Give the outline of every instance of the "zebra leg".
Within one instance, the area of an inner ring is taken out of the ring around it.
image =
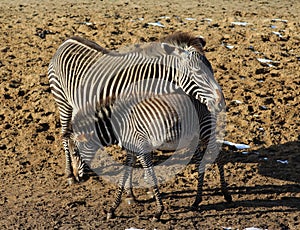
[[[221,189],[223,195],[226,201],[230,203],[231,201],[232,203],[232,198],[230,193],[228,192],[227,183],[225,182],[224,171],[224,163],[221,161],[217,161],[217,164],[220,175]]]
[[[112,206],[107,213],[107,220],[111,219],[115,217],[115,211],[120,204],[121,202],[122,194],[124,190],[125,184],[128,179],[130,172],[131,167],[126,164],[128,163],[126,163],[124,171],[124,173],[121,178],[119,182],[119,186],[115,197],[116,197],[114,202]],[[130,155],[127,155],[126,162],[130,162],[131,160],[131,159]]]
[[[164,208],[159,190],[157,183],[157,179],[155,175],[155,173],[153,169],[153,165],[151,155],[150,153],[144,153],[137,156],[142,165],[145,171],[147,177],[150,184],[153,188],[154,198],[155,196],[157,206],[157,210],[156,213],[153,218],[153,221],[158,221],[160,218],[164,209]]]
[[[71,164],[73,172],[73,176],[76,180],[78,182],[86,181],[89,177],[88,172],[92,171],[91,170],[90,168],[85,162],[82,158],[76,145],[74,140],[71,139],[69,142],[69,147],[71,160]]]
[[[126,196],[125,201],[130,205],[135,202],[136,202],[136,199],[133,193],[132,182],[132,178],[133,166],[135,165],[136,161],[136,156],[130,155],[127,157],[128,161],[127,163],[130,169],[129,170],[129,175],[127,181],[126,179],[125,188]]]
[[[63,139],[63,143],[65,151],[66,163],[66,167],[65,172],[67,176],[67,181],[69,185],[79,182],[84,181],[88,179],[88,175],[87,172],[91,171],[89,166],[85,163],[80,155],[79,151],[72,138],[68,137],[64,137]]]
[[[155,197],[153,192],[154,191],[148,188],[146,194],[147,192],[147,197],[148,195],[149,199],[153,199]],[[144,172],[144,179],[147,184],[151,184],[151,180],[150,182],[147,176],[147,174],[148,173]],[[151,159],[151,163],[152,161],[152,155],[150,155]]]
[[[205,168],[205,164],[202,164],[203,156],[205,154],[207,147],[207,143],[203,137],[199,142],[197,147],[197,151],[195,153],[194,158],[195,156],[195,161],[199,164],[198,167],[198,177],[197,192],[195,200],[191,207],[191,209],[195,211],[199,209],[198,208],[199,205],[202,201],[202,190],[204,178]]]
[[[65,153],[66,162],[65,173],[67,176],[67,181],[69,185],[73,184],[75,183],[75,179],[73,174],[72,163],[71,155],[69,147],[70,147],[70,142],[72,142],[71,137],[70,137],[72,133],[71,123],[72,111],[72,107],[64,102],[68,100],[61,101],[57,99],[56,100],[59,108],[60,114],[60,121],[62,128],[62,141]],[[63,97],[63,96],[64,95],[60,96]]]
[[[202,191],[204,176],[205,170],[201,170],[199,169],[198,175],[198,179],[197,192],[195,200],[193,204],[192,205],[192,210],[198,210],[198,207],[199,205],[202,201]]]
[[[73,174],[72,161],[69,148],[69,143],[71,140],[69,138],[65,137],[63,137],[63,143],[65,154],[66,161],[66,165],[65,172],[67,176],[67,181],[69,185],[73,184],[75,183],[75,179]]]
[[[147,190],[147,194],[149,198],[149,199],[153,199],[154,197],[154,195],[153,190],[149,189]],[[144,172],[144,179],[146,183],[150,184],[152,182],[149,182],[149,180],[147,176],[146,172]]]

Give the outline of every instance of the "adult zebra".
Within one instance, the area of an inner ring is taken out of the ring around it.
[[[132,88],[126,87],[126,93],[124,90],[124,86],[147,81],[148,85],[135,85],[135,90],[139,88],[143,91],[149,87],[153,86],[151,79],[156,82],[159,78],[163,84],[156,84],[153,91],[157,94],[174,92],[179,88],[189,95],[193,96],[201,102],[207,105],[210,111],[218,111],[225,107],[224,98],[220,87],[214,78],[212,69],[210,64],[203,53],[204,39],[200,37],[194,37],[187,33],[183,33],[179,32],[165,38],[158,42],[140,45],[136,45],[128,50],[119,52],[111,52],[103,48],[95,43],[82,38],[74,37],[67,40],[60,46],[51,61],[49,67],[48,73],[51,90],[57,103],[59,108],[63,142],[66,158],[66,174],[70,183],[74,183],[74,176],[71,162],[71,156],[69,146],[71,143],[70,136],[72,133],[71,121],[72,115],[82,107],[87,101],[94,107],[99,103],[110,98],[118,97],[120,93],[129,95]],[[109,137],[105,141],[109,144],[111,141]]]
[[[125,51],[113,52],[105,49],[92,42],[77,37],[69,39],[60,46],[51,61],[49,67],[49,80],[51,89],[59,108],[62,127],[63,141],[66,157],[66,171],[69,181],[74,181],[74,174],[72,170],[70,148],[76,152],[76,143],[71,138],[73,132],[72,118],[87,105],[95,112],[99,106],[113,103],[121,98],[139,94],[145,98],[149,96],[182,92],[203,103],[213,115],[223,109],[225,105],[224,98],[220,87],[215,80],[211,66],[203,52],[204,40],[199,37],[194,37],[186,33],[176,33],[158,42],[142,45],[136,45]],[[109,123],[104,123],[106,117],[110,118],[110,112],[105,107],[101,107],[103,110],[97,132],[102,146],[116,144],[118,140],[110,131]],[[86,150],[86,156],[92,156],[92,152],[96,150],[93,142]]]

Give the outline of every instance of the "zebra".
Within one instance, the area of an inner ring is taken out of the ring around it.
[[[219,112],[225,105],[225,101],[221,88],[214,78],[211,65],[204,55],[203,47],[205,46],[205,40],[201,37],[197,37],[193,36],[188,33],[179,32],[155,42],[135,45],[126,50],[110,51],[91,41],[77,37],[73,37],[65,41],[58,49],[51,60],[49,65],[48,72],[50,87],[59,109],[62,129],[62,136],[66,159],[66,172],[69,184],[76,182],[74,175],[74,170],[72,166],[72,154],[77,155],[70,152],[70,145],[72,145],[72,127],[71,120],[75,113],[88,102],[95,108],[97,103],[124,95],[130,95],[132,91],[138,89],[142,91],[146,90],[158,95],[160,94],[176,92],[177,90],[181,90],[207,106],[210,111]],[[108,135],[105,130],[102,130],[103,141],[107,144],[114,144],[115,140]],[[123,87],[127,85],[135,85],[134,89],[127,87]],[[138,83],[147,81],[146,85]],[[154,83],[159,79],[162,84],[158,83]]]
[[[103,119],[103,111],[109,110],[110,117],[105,118],[105,122],[109,128],[109,132],[114,136],[121,147],[127,151],[124,173],[120,180],[114,203],[107,213],[107,219],[115,218],[115,212],[121,201],[121,197],[127,181],[131,181],[132,167],[134,163],[138,159],[144,168],[148,181],[152,187],[157,206],[157,210],[153,219],[158,221],[164,209],[151,159],[151,153],[155,150],[174,150],[184,148],[190,148],[191,157],[195,151],[198,158],[201,162],[198,169],[198,182],[196,198],[192,206],[193,210],[197,208],[202,199],[202,186],[203,182],[205,165],[212,162],[206,156],[210,157],[212,151],[218,151],[216,143],[215,127],[216,117],[208,110],[207,106],[201,103],[194,98],[183,93],[172,93],[168,94],[149,96],[141,98],[135,95],[132,99],[122,99],[101,104],[95,110],[88,103],[79,110],[72,120],[75,141],[79,150],[80,154],[90,154],[89,158],[94,156],[95,154],[85,150],[90,148],[91,142],[97,149],[101,144],[96,134],[100,120]],[[229,202],[233,201],[228,191],[224,177],[223,161],[216,161],[220,172],[221,190],[225,198]],[[192,147],[193,143],[197,143]]]
[[[87,165],[81,160],[80,156],[76,150],[75,144],[70,137],[72,133],[71,118],[73,110],[72,105],[69,101],[70,97],[64,90],[66,88],[71,88],[71,84],[79,80],[82,76],[101,56],[110,52],[104,48],[93,42],[83,38],[77,37],[72,37],[59,47],[54,58],[51,61],[48,68],[48,74],[51,91],[58,106],[60,114],[61,131],[62,135],[62,141],[65,153],[66,161],[65,174],[66,172],[68,184],[71,184],[83,180],[85,174],[88,169]]]

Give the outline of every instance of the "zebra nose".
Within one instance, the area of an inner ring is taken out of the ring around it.
[[[225,110],[225,104],[221,101],[220,103],[219,101],[218,107],[218,111],[222,111]]]
[[[76,176],[75,177],[76,181],[79,182],[80,182],[80,179],[78,175]]]
[[[76,170],[73,174],[77,182],[80,182],[80,177],[78,172]]]
[[[223,111],[221,110],[225,109],[225,101],[224,96],[221,90],[217,89],[216,92],[217,96],[216,103],[218,111]]]

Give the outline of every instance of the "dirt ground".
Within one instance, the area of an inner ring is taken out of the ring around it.
[[[1,107],[0,118],[1,150],[0,171],[0,229],[124,229],[128,228],[151,229],[242,229],[253,227],[264,229],[300,229],[300,146],[299,142],[300,74],[300,2],[296,0],[258,0],[246,1],[238,0],[182,1],[178,0],[152,1],[145,3],[141,1],[80,1],[70,0],[64,1],[2,0],[0,4],[0,92]],[[204,195],[200,212],[188,211],[196,193],[196,166],[190,165],[174,179],[160,186],[165,207],[161,222],[153,223],[149,220],[156,208],[155,203],[146,199],[144,190],[135,191],[141,201],[129,207],[124,201],[116,212],[117,219],[106,221],[105,211],[112,202],[116,187],[101,178],[93,177],[84,183],[68,186],[64,174],[65,160],[61,143],[58,110],[49,89],[47,70],[49,62],[59,45],[69,36],[78,35],[92,40],[109,49],[115,49],[129,44],[152,41],[178,30],[204,36],[207,42],[205,49],[207,57],[211,62],[217,79],[223,89],[227,104],[227,124],[225,140],[237,143],[243,143],[251,146],[247,153],[225,148],[226,156],[225,174],[234,202],[228,205],[220,193],[217,169],[213,166],[207,170],[204,185]],[[159,21],[164,27],[147,24]],[[263,58],[274,62],[263,63]]]

